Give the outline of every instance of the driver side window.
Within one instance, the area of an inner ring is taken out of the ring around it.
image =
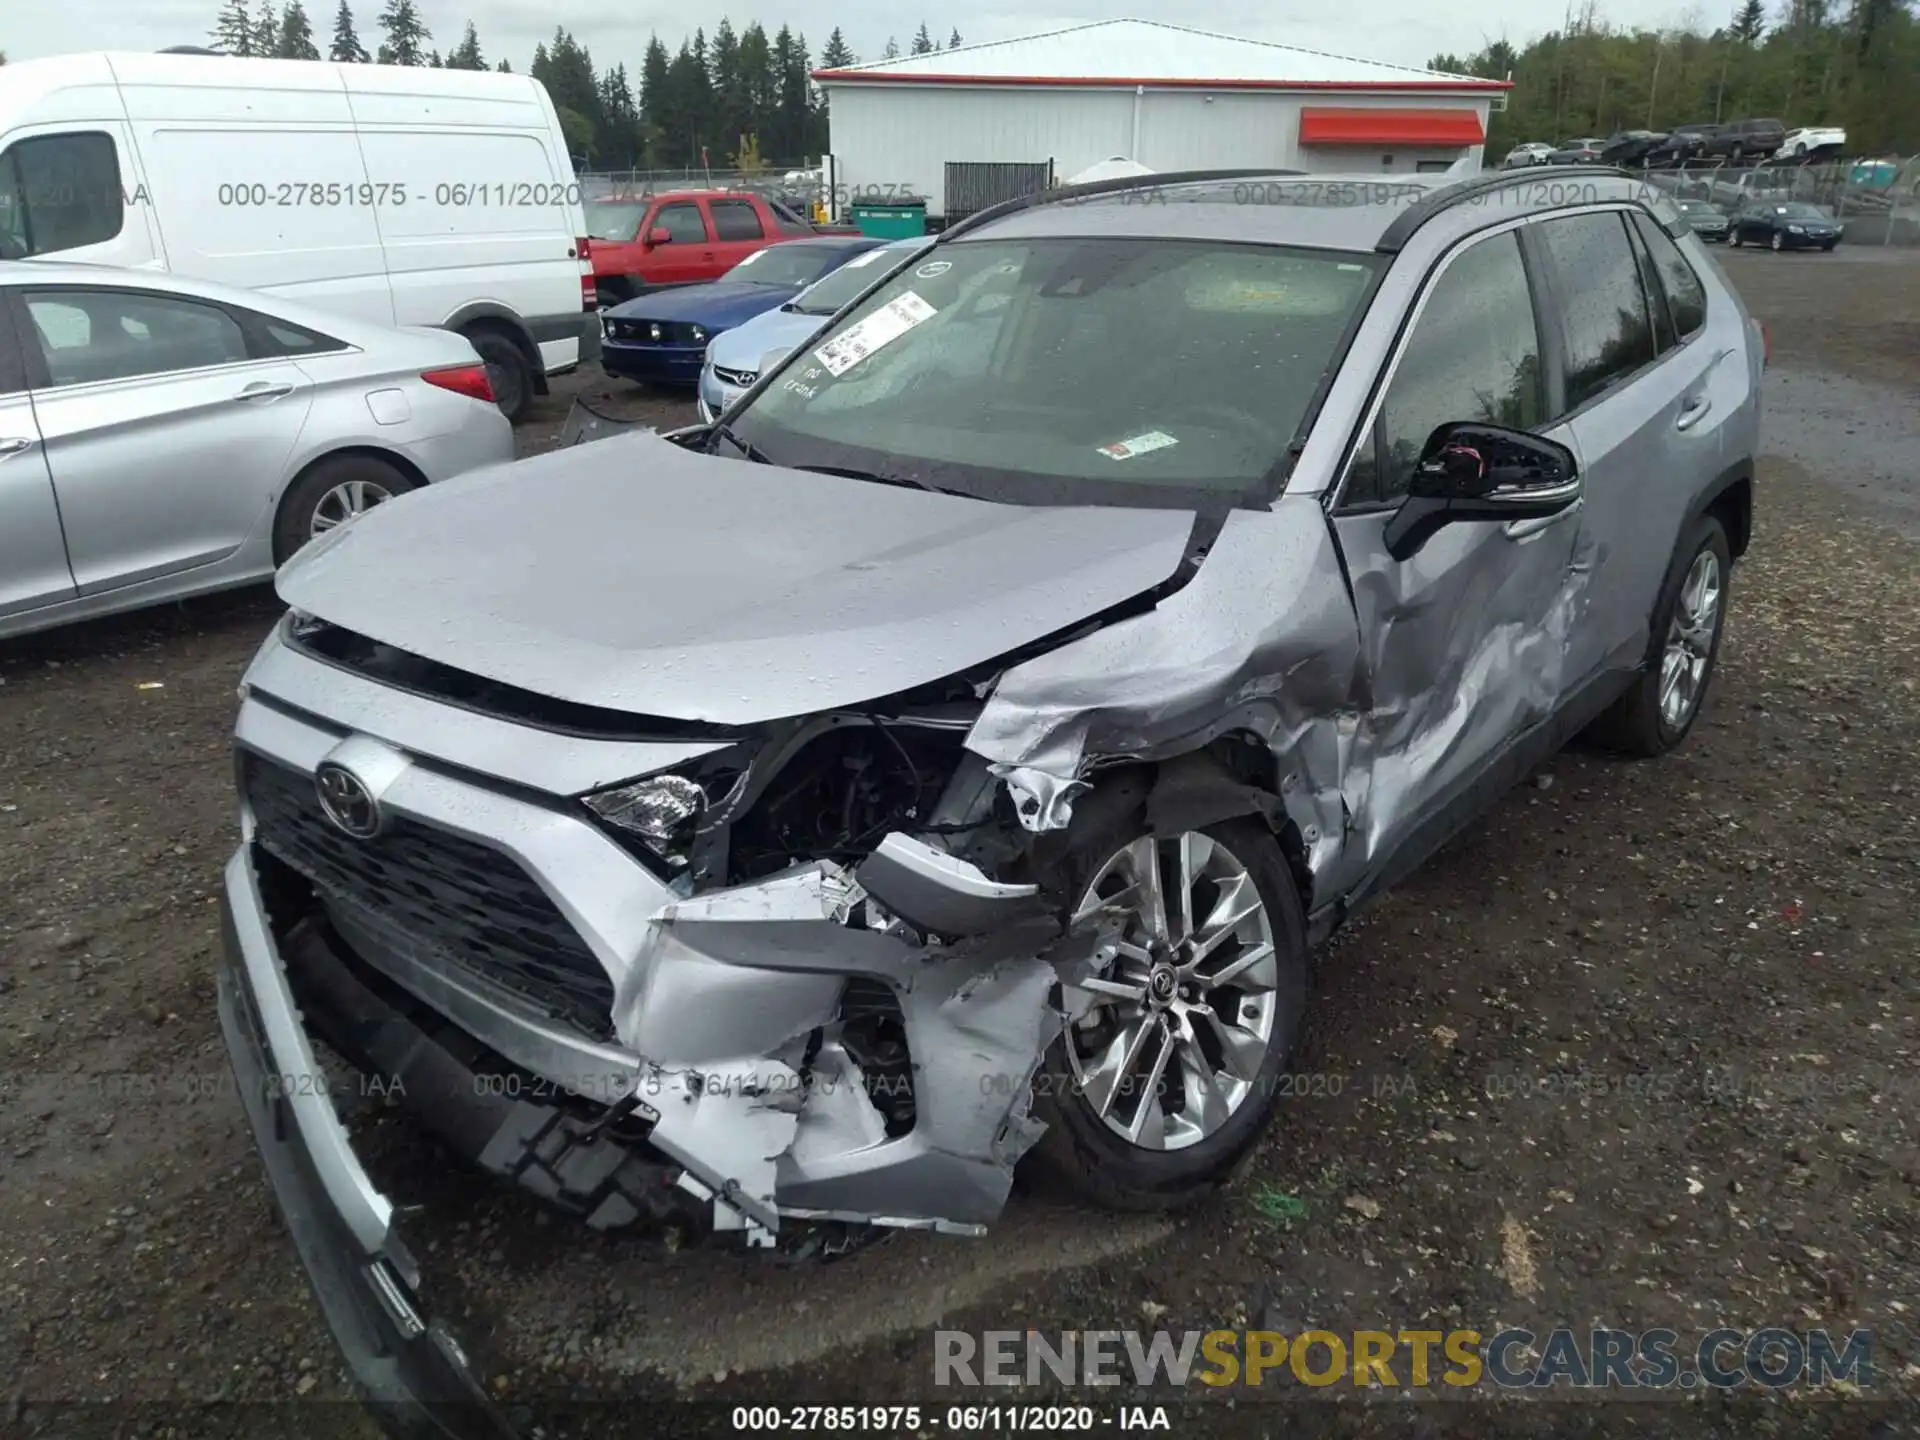
[[[1350,470],[1344,502],[1349,507],[1396,504],[1404,497],[1419,453],[1436,427],[1449,422],[1482,421],[1527,431],[1546,421],[1544,383],[1536,319],[1516,231],[1509,231],[1470,245],[1456,256],[1433,285],[1388,385],[1377,419],[1360,446]]]
[[[651,229],[667,229],[674,244],[703,244],[707,238],[705,226],[698,205],[689,203],[676,203],[661,207],[653,219]]]

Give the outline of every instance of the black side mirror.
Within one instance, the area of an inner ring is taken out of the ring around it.
[[[1396,560],[1407,560],[1447,524],[1478,521],[1505,522],[1556,515],[1578,501],[1581,491],[1576,458],[1568,447],[1527,432],[1481,423],[1452,423],[1439,426],[1430,436],[1413,471],[1406,500],[1388,521],[1382,536],[1389,554]]]

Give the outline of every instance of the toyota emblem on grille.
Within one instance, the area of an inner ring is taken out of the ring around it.
[[[324,762],[315,773],[315,786],[320,805],[327,817],[339,830],[357,839],[371,839],[381,831],[383,819],[379,805],[362,781],[351,771],[336,762]]]

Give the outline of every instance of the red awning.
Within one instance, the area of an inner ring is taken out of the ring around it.
[[[1483,143],[1486,135],[1477,111],[1465,108],[1419,109],[1345,107],[1307,107],[1302,110],[1299,139],[1302,145],[1356,145],[1463,146]]]

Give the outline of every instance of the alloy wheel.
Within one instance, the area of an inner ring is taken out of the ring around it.
[[[1777,252],[1783,250],[1784,244],[1782,235],[1776,230],[1772,235],[1770,240],[1771,248]]]
[[[313,508],[309,538],[317,536],[393,497],[388,489],[374,482],[362,480],[350,480],[335,486],[325,492]]]
[[[1214,1136],[1251,1099],[1275,1035],[1279,998],[1274,922],[1248,867],[1226,844],[1202,831],[1171,837],[1142,837],[1119,850],[1096,870],[1078,906],[1079,918],[1104,909],[1124,916],[1124,929],[1110,946],[1104,973],[1085,983],[1095,1003],[1069,1031],[1066,1049],[1080,1098],[1109,1129],[1142,1150],[1180,1150]]]
[[[1701,698],[1712,657],[1722,601],[1722,579],[1719,558],[1710,548],[1698,552],[1681,587],[1662,658],[1659,700],[1662,722],[1671,730],[1678,731],[1688,723]]]

